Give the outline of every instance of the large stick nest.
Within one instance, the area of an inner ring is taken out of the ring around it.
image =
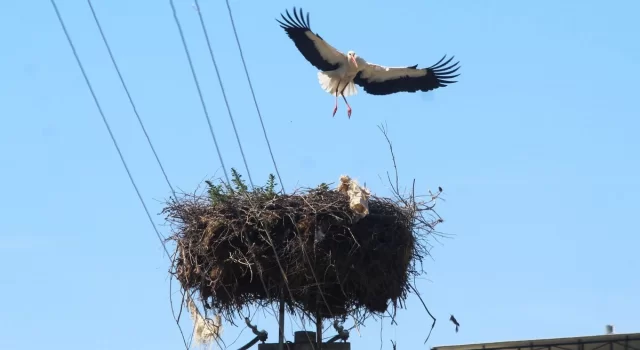
[[[350,209],[348,195],[324,187],[287,195],[266,196],[262,193],[249,192],[232,194],[214,204],[207,195],[186,195],[169,203],[164,212],[174,227],[174,234],[170,239],[176,241],[177,245],[172,272],[185,291],[199,293],[204,305],[227,318],[233,318],[245,306],[267,306],[283,298],[291,313],[297,310],[327,318],[357,314],[382,314],[390,307],[402,307],[410,289],[412,279],[422,272],[416,267],[428,253],[425,238],[441,220],[431,215],[427,221],[423,213],[433,208],[425,205],[417,205],[412,195],[409,199],[390,199],[371,196],[369,200],[369,214],[361,219]]]

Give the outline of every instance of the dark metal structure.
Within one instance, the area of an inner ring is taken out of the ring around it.
[[[483,343],[462,345],[442,346],[432,347],[431,350],[640,350],[640,333],[630,333],[628,334],[611,334],[592,336],[566,338],[544,339],[517,341],[512,341],[489,343]]]
[[[317,335],[315,332],[305,331],[299,331],[294,333],[294,343],[288,342],[284,344],[284,350],[351,350],[350,344],[347,340],[349,336],[348,331],[343,329],[343,327],[334,322],[334,327],[338,332],[337,336],[332,337],[329,341],[321,343],[321,348],[315,340]],[[279,345],[278,343],[263,343],[258,345],[258,350],[277,350]],[[338,342],[339,339],[343,342]]]
[[[303,331],[294,332],[294,342],[284,342],[283,337],[284,333],[280,331],[279,343],[265,343],[268,338],[268,334],[265,330],[259,331],[257,327],[251,324],[249,319],[245,317],[245,322],[252,331],[255,336],[252,340],[238,350],[247,350],[251,348],[260,341],[262,343],[258,345],[258,350],[351,350],[350,345],[347,341],[349,337],[349,331],[344,329],[338,320],[334,321],[333,326],[337,334],[331,338],[326,342],[321,342],[321,336],[318,337],[315,332]],[[284,329],[281,326],[280,330]],[[319,329],[322,330],[321,326]]]
[[[268,338],[268,334],[265,330],[259,331],[257,327],[251,324],[249,318],[245,318],[245,322],[248,327],[252,330],[252,332],[255,336],[252,340],[238,350],[247,350],[252,347],[260,340],[263,344]]]

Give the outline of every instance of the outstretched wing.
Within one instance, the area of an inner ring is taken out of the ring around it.
[[[293,8],[294,18],[289,13],[287,9],[286,16],[281,15],[285,23],[277,19],[278,22],[288,35],[302,54],[313,66],[322,71],[330,71],[339,68],[340,63],[345,60],[345,55],[324,41],[319,35],[312,32],[309,25],[309,13],[304,17],[302,9],[297,13],[295,7]]]
[[[456,78],[459,74],[453,75],[460,67],[459,62],[449,65],[453,58],[452,57],[444,63],[445,57],[429,68],[418,69],[417,65],[406,67],[386,67],[368,63],[365,69],[359,72],[354,79],[354,83],[363,87],[364,91],[370,94],[377,95],[386,95],[401,92],[429,91],[455,83],[451,79]]]

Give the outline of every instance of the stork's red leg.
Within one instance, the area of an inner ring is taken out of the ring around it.
[[[352,111],[352,110],[349,104],[346,99],[346,97],[342,94],[341,94],[347,106],[348,110],[347,109],[348,118],[350,119]]]
[[[335,117],[336,111],[337,113],[338,105],[338,88],[340,83],[339,81],[336,87],[335,94],[335,104],[332,117]]]

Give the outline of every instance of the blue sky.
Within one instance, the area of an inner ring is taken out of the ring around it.
[[[402,183],[408,186],[414,177],[420,193],[441,186],[446,190],[438,211],[446,220],[440,229],[456,237],[435,246],[426,278],[417,284],[438,322],[428,346],[505,340],[602,334],[606,323],[614,323],[618,332],[636,332],[640,306],[637,249],[640,182],[638,157],[640,48],[637,43],[639,2],[633,1],[447,1],[324,1],[301,5],[311,13],[312,28],[341,51],[352,49],[371,62],[387,65],[431,65],[446,53],[462,61],[460,82],[429,94],[367,95],[361,92],[350,100],[354,113],[349,121],[343,104],[332,119],[333,97],[319,89],[315,69],[301,56],[274,19],[297,2],[279,1],[230,1],[262,113],[286,189],[334,181],[344,172],[366,182],[378,195],[390,193],[378,177],[392,167],[387,146],[376,125],[386,121],[396,152]],[[170,312],[168,262],[123,168],[48,1],[7,1],[0,3],[0,115],[0,181],[4,186],[0,236],[1,289],[0,342],[1,349],[134,349],[179,349],[183,344]],[[222,174],[168,1],[95,1],[94,5],[143,120],[175,188],[193,191],[205,178]],[[58,5],[132,172],[162,234],[170,232],[159,213],[170,193],[117,78],[85,1],[59,0]],[[236,48],[224,1],[201,0],[201,6],[254,181],[262,183],[273,169]],[[227,167],[244,168],[192,1],[175,0]],[[411,296],[395,327],[383,324],[383,349],[395,338],[399,349],[420,349],[431,322],[417,299]],[[380,348],[380,323],[370,322],[350,339],[355,349]],[[260,314],[257,324],[277,340],[277,325]],[[241,330],[228,326],[223,338],[229,345]],[[453,312],[462,324],[459,334],[447,320]],[[252,338],[246,330],[232,349]]]

